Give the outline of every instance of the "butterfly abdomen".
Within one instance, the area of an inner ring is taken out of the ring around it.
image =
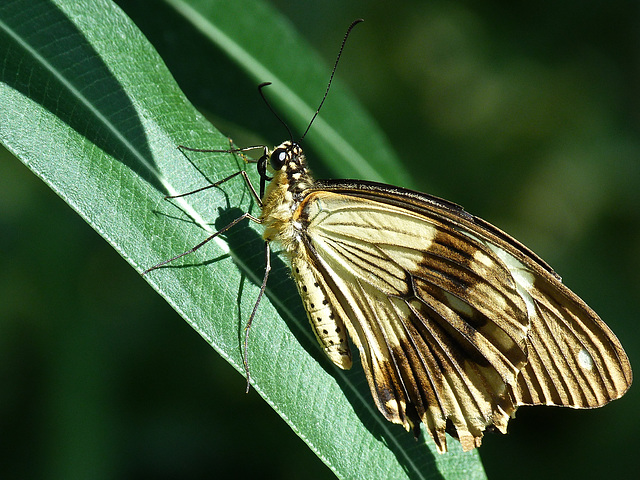
[[[353,363],[347,337],[347,332],[343,322],[332,310],[326,295],[315,276],[307,261],[295,256],[292,262],[292,273],[305,307],[306,312],[317,339],[325,353],[335,365],[343,369],[349,369]]]

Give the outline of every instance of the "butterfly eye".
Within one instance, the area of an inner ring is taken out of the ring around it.
[[[274,150],[270,158],[270,163],[272,168],[276,171],[280,170],[286,162],[288,155],[286,149],[282,148],[277,148],[279,149]]]

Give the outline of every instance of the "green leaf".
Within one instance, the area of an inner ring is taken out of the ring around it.
[[[190,248],[252,207],[251,196],[239,176],[221,187],[166,203],[164,195],[187,192],[235,172],[242,161],[230,154],[193,154],[189,160],[178,151],[177,145],[225,149],[229,141],[198,113],[181,92],[158,54],[121,10],[108,0],[86,1],[13,0],[0,5],[0,140],[114,247],[138,272]],[[416,442],[400,427],[390,424],[376,411],[360,367],[348,372],[338,371],[323,357],[307,324],[303,308],[283,262],[274,256],[269,286],[251,330],[249,359],[254,387],[340,478],[482,478],[484,474],[477,453],[462,454],[456,442],[450,442],[453,453],[437,456],[429,439]],[[295,129],[303,132],[324,90],[329,70],[279,15],[257,0],[182,2],[169,1],[193,30],[197,29],[221,52],[244,71],[245,78],[231,83],[273,81],[268,95],[278,110]],[[263,243],[253,226],[241,226],[194,253],[144,277],[221,356],[242,373],[241,341],[244,325],[252,309],[264,269]],[[306,140],[329,167],[341,175],[401,182],[407,178],[382,136],[355,101],[337,84]],[[254,89],[238,95],[256,95]]]

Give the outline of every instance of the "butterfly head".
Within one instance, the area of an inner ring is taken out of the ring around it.
[[[299,144],[291,141],[286,141],[270,151],[266,152],[258,162],[258,170],[263,184],[270,183],[266,193],[261,192],[264,201],[272,190],[276,189],[282,192],[280,194],[288,193],[295,198],[299,197],[306,190],[311,187],[313,182],[306,164],[306,160],[302,149]]]

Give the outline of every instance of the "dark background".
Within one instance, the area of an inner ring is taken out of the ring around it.
[[[414,176],[420,189],[452,200],[511,233],[541,255],[563,276],[565,283],[589,303],[616,332],[634,364],[640,345],[636,314],[640,291],[640,154],[638,94],[640,40],[637,2],[619,0],[543,2],[467,1],[404,2],[280,1],[272,1],[331,65],[347,25],[356,17],[366,18],[351,39],[337,74],[373,114]],[[0,478],[224,478],[228,476],[267,478],[333,478],[331,473],[255,393],[244,395],[244,381],[94,232],[55,195],[17,161],[3,152],[0,164],[0,416]],[[506,436],[488,435],[480,452],[489,478],[628,478],[635,470],[639,418],[636,387],[622,399],[596,411],[523,407]],[[215,82],[197,76],[188,62],[188,43],[178,46],[159,31],[165,10],[141,12],[135,1],[120,2],[154,43],[192,101],[204,110],[214,110],[208,99],[215,96]]]

